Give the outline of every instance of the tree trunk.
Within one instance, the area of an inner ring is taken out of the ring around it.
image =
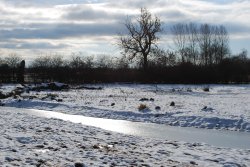
[[[143,57],[144,58],[143,61],[144,61],[143,64],[144,71],[147,71],[148,67],[148,64],[147,55],[144,54]]]

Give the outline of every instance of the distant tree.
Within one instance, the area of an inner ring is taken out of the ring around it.
[[[127,18],[126,23],[125,21],[125,26],[128,31],[128,34],[124,36],[120,35],[119,45],[124,51],[125,54],[129,56],[129,60],[131,60],[135,58],[135,57],[139,57],[141,58],[138,58],[143,60],[143,67],[145,71],[148,67],[148,56],[151,52],[153,47],[156,47],[156,44],[159,38],[156,34],[162,31],[160,18],[156,17],[153,17],[149,11],[145,8],[141,8],[141,12],[140,16],[136,18],[136,20],[130,19],[132,18]]]
[[[247,60],[248,51],[246,49],[242,49],[242,50],[239,54],[240,59],[243,60]]]
[[[115,64],[115,68],[118,69],[125,69],[129,68],[129,62],[125,55],[124,55],[120,57],[115,57],[115,61],[113,63]]]
[[[70,68],[77,69],[79,69],[85,67],[85,63],[83,59],[83,58],[80,53],[72,53],[71,57],[69,61],[69,64]]]
[[[53,55],[55,56],[50,57],[50,67],[53,68],[58,68],[63,67],[65,63],[62,57],[63,56],[57,55]]]
[[[10,74],[11,76],[10,70],[8,64],[6,64],[5,59],[4,59],[0,57],[0,82],[8,82],[9,80]]]
[[[49,77],[51,73],[50,71],[51,65],[51,58],[48,56],[40,56],[36,58],[32,61],[32,62],[30,66],[33,70],[34,74],[34,81],[39,81],[46,82],[50,80],[50,77]]]
[[[227,31],[225,27],[223,26],[212,26],[208,24],[203,24],[200,26],[198,39],[199,43],[201,58],[201,62],[202,64],[207,66],[208,65],[218,64],[225,58],[228,53],[229,55],[229,39]]]
[[[193,23],[186,24],[180,23],[178,23],[171,28],[171,31],[173,35],[173,40],[179,54],[180,54],[182,63],[187,62],[191,62],[194,64],[198,63],[197,62],[198,56],[197,44],[198,40],[198,32],[197,25]]]
[[[162,68],[176,65],[176,56],[173,52],[169,51],[166,51],[162,49],[156,48],[158,49],[153,49],[152,53],[153,57],[152,55],[153,58],[151,63],[155,66],[159,68],[160,67]]]
[[[215,32],[217,37],[215,38],[217,38],[217,42],[216,43],[217,47],[216,47],[217,49],[215,53],[215,58],[216,64],[220,63],[230,52],[229,47],[229,38],[228,33],[225,27],[221,25],[222,26],[220,26],[216,28],[216,32]]]
[[[112,61],[112,58],[110,56],[106,55],[98,55],[96,62],[97,68],[112,68],[114,65]]]
[[[12,74],[9,74],[10,78],[9,80],[12,82],[16,82],[17,80],[16,73],[17,75],[18,68],[21,61],[22,60],[20,56],[15,53],[13,53],[9,54],[6,58],[5,56],[4,62],[8,65],[7,66],[5,66],[9,68],[11,72],[10,73]]]
[[[94,63],[94,57],[92,56],[83,56],[82,53],[72,53],[71,60],[70,58],[69,64],[70,68],[79,69],[88,68],[92,68]]]
[[[174,25],[171,29],[173,35],[173,39],[174,43],[181,58],[181,62],[184,63],[188,62],[194,64],[199,64],[207,66],[210,66],[214,64],[219,64],[229,53],[229,39],[227,31],[225,27],[221,25],[219,26],[215,26],[207,24],[202,24],[198,27],[196,24],[192,23],[186,24],[181,23]]]
[[[201,63],[206,66],[213,64],[212,63],[212,27],[208,24],[203,24],[200,26],[199,33],[199,42],[201,58]]]
[[[1,67],[4,63],[5,65],[5,60],[0,57],[0,65]]]
[[[187,55],[186,52],[188,44],[187,34],[188,34],[186,27],[186,25],[181,23],[179,23],[175,25],[171,28],[172,35],[173,33],[173,40],[178,52],[179,52],[179,53],[181,57],[181,62],[186,62],[188,59],[186,55]]]
[[[15,53],[13,53],[9,54],[6,58],[5,56],[5,63],[8,64],[9,67],[14,69],[18,67],[20,62],[22,61],[21,57],[19,56]]]
[[[189,49],[188,56],[190,60],[193,64],[197,64],[198,62],[198,56],[199,52],[197,47],[198,43],[198,29],[196,24],[194,23],[190,23],[186,25],[186,29],[188,36],[187,35],[188,41],[188,47]]]
[[[40,56],[36,58],[35,58],[31,64],[32,69],[33,68],[37,68],[41,69],[46,68],[48,69],[50,66],[51,62],[51,58],[48,56]]]
[[[94,57],[92,56],[85,56],[84,55],[83,60],[85,64],[86,68],[92,68],[94,65]]]

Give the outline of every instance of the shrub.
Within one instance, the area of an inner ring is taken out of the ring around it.
[[[161,107],[160,106],[156,106],[155,109],[156,110],[161,110]]]
[[[141,111],[147,109],[149,109],[147,105],[143,104],[141,104],[138,106],[138,110]]]
[[[204,87],[203,90],[205,92],[209,92],[209,87]]]
[[[175,106],[175,102],[172,101],[170,104],[170,106]]]

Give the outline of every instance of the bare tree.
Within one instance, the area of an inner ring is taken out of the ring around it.
[[[96,62],[97,67],[100,68],[112,68],[113,66],[113,64],[111,56],[107,55],[98,55]]]
[[[184,62],[186,62],[187,58],[186,59],[186,55],[185,51],[186,53],[187,43],[187,35],[188,31],[187,33],[186,29],[187,31],[186,26],[187,25],[181,23],[174,25],[171,29],[172,33],[174,38],[173,39],[174,43],[176,46],[179,53],[181,57],[181,61]]]
[[[215,26],[207,24],[202,24],[198,27],[195,23],[184,24],[180,23],[173,26],[172,29],[173,39],[176,46],[177,50],[181,57],[181,62],[189,62],[195,64],[199,64],[207,66],[208,65],[219,64],[229,53],[229,45],[228,47],[229,40],[227,31],[224,26]]]
[[[88,68],[92,68],[94,63],[94,56],[85,56],[80,52],[78,53],[72,53],[71,58],[69,61],[69,64],[70,68],[79,69]]]
[[[216,61],[217,64],[221,62],[226,56],[230,52],[229,49],[229,38],[228,33],[225,27],[221,25],[221,26],[217,28],[218,33],[217,37],[218,41],[218,49]]]
[[[186,24],[181,23],[174,25],[171,29],[171,31],[173,35],[173,40],[178,52],[179,53],[181,58],[181,62],[191,62],[194,64],[195,64],[197,63],[198,55],[197,43],[198,39],[198,29],[196,24],[192,23]]]
[[[42,56],[35,58],[31,65],[32,68],[50,68],[51,60],[52,59],[48,56]]]
[[[4,64],[5,64],[5,60],[0,57],[0,66]]]
[[[241,60],[245,60],[246,62],[247,58],[248,52],[246,49],[242,49],[242,50],[238,55],[238,56]]]
[[[16,75],[17,70],[18,72],[18,68],[20,64],[20,63],[22,60],[20,56],[15,53],[13,53],[9,54],[6,58],[5,56],[4,62],[8,65],[6,66],[9,67],[11,71],[10,80],[13,81],[17,81],[16,78],[17,80]]]
[[[220,63],[225,57],[229,52],[229,39],[227,31],[225,27],[223,26],[213,26],[206,24],[204,24],[200,26],[199,37],[199,43],[201,55],[201,63],[204,65],[211,65]]]
[[[50,58],[50,67],[53,68],[59,68],[63,66],[64,66],[64,61],[62,57],[63,56],[58,55],[54,55],[54,56]]]
[[[82,68],[86,65],[85,64],[83,60],[81,56],[80,58],[80,56],[73,53],[71,58],[69,62],[69,66],[72,68],[77,69]]]
[[[186,29],[188,36],[188,44],[189,52],[189,56],[188,56],[190,60],[193,64],[197,64],[198,54],[199,54],[197,48],[198,36],[198,32],[197,25],[194,23],[188,23],[190,24],[186,25]]]
[[[200,26],[199,33],[199,44],[201,53],[201,63],[206,66],[210,64],[211,66],[212,62],[212,27],[208,24],[203,24]]]
[[[159,38],[157,37],[157,33],[161,32],[162,31],[161,26],[161,22],[159,18],[157,17],[153,17],[149,11],[145,8],[141,8],[141,12],[140,16],[135,19],[137,20],[132,20],[131,18],[127,18],[126,23],[125,21],[125,26],[128,31],[128,34],[124,36],[121,35],[119,42],[119,46],[123,49],[124,49],[125,54],[128,55],[130,60],[134,59],[135,57],[139,57],[143,59],[143,67],[145,71],[148,67],[148,56],[150,53],[153,47],[156,47],[156,44]]]
[[[155,66],[163,68],[165,67],[174,66],[176,63],[176,55],[172,53],[174,52],[172,52],[167,50],[160,49],[156,48],[158,49],[153,49],[153,58],[152,62]]]
[[[84,55],[83,60],[85,64],[86,68],[92,68],[94,65],[94,57],[92,56],[85,56]]]
[[[20,56],[19,57],[16,53],[12,53],[7,57],[5,57],[5,63],[8,64],[9,67],[12,68],[17,68],[22,60]]]
[[[125,55],[124,55],[120,57],[117,57],[115,62],[117,70],[118,69],[128,69],[129,67],[129,63]]]

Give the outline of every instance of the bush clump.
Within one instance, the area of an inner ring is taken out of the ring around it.
[[[170,104],[170,106],[175,106],[175,102],[172,101]]]
[[[143,104],[140,104],[138,107],[139,112],[140,111],[144,110],[149,109],[147,105]]]
[[[209,92],[210,91],[209,87],[204,87],[206,88],[203,88],[204,93],[205,92]]]

